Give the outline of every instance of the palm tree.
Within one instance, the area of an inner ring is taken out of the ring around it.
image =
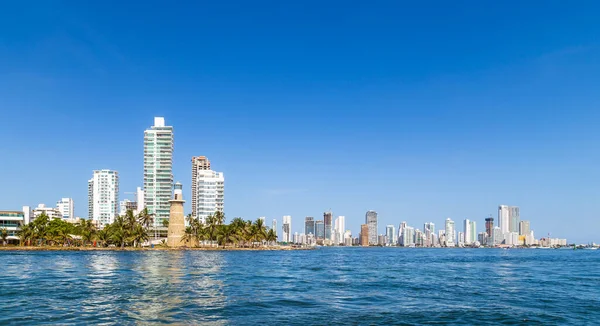
[[[217,225],[221,225],[224,224],[225,218],[225,217],[224,213],[220,211],[216,211],[213,215],[214,218]]]
[[[50,219],[44,211],[41,215],[34,219],[33,223],[32,221],[33,231],[32,238],[35,239],[40,240],[40,244],[42,244],[46,243],[46,238],[47,236]]]
[[[238,243],[241,240],[245,240],[245,236],[244,238],[245,232],[246,222],[241,218],[239,217],[235,217],[230,224],[232,228],[232,233],[235,234]]]
[[[149,228],[149,227],[153,220],[154,214],[150,214],[149,215],[148,210],[146,206],[138,215],[138,220],[145,228]]]
[[[215,241],[217,236],[217,232],[218,222],[214,215],[209,215],[206,219],[206,230],[207,236],[209,241]]]
[[[226,247],[227,244],[236,242],[237,240],[235,236],[232,231],[233,231],[233,227],[230,225],[221,225],[218,229],[217,238],[218,244]]]
[[[6,246],[7,242],[8,234],[8,232],[6,228],[0,228],[0,238],[1,238],[3,242],[3,246]]]
[[[266,241],[270,242],[268,243],[273,243],[277,241],[277,236],[272,228],[267,232]]]
[[[111,237],[111,236],[108,231],[109,231],[108,228],[106,228],[101,230],[100,230],[97,232],[96,237],[100,243],[101,246],[104,247],[106,246]]]
[[[33,229],[31,224],[27,224],[20,227],[21,228],[17,231],[17,235],[19,236],[20,241],[20,245],[23,246],[23,244],[28,242],[32,239],[33,233]]]
[[[134,228],[132,231],[132,236],[134,243],[134,247],[138,247],[137,246],[138,243],[141,247],[141,244],[149,239],[147,231],[141,224],[136,223]]]
[[[130,209],[129,208],[126,212],[125,216],[125,220],[127,228],[131,230],[133,230],[134,229],[136,224],[137,224],[137,220],[133,213],[134,212]]]
[[[81,220],[78,226],[79,230],[79,234],[80,234],[82,238],[83,246],[92,241],[93,238],[97,231],[95,226],[92,220],[90,219],[85,219]]]
[[[184,231],[184,235],[183,235],[181,240],[185,242],[187,244],[193,240],[195,236],[193,227],[191,226],[187,226]]]
[[[266,228],[262,219],[258,219],[254,222],[255,232],[255,236],[257,241],[261,242],[265,240],[267,236],[267,233]]]
[[[118,216],[115,221],[110,227],[110,239],[114,241],[121,246],[121,250],[125,247],[125,243],[126,243],[129,236],[129,230],[126,223],[124,216]]]

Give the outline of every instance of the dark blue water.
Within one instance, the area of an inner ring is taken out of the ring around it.
[[[346,248],[326,248],[312,251],[211,252],[207,251],[87,252],[0,252],[0,324],[117,324],[296,325],[378,325],[435,323],[442,324],[596,324],[600,323],[600,251],[456,249]]]

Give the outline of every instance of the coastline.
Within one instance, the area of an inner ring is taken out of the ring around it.
[[[274,247],[240,248],[232,247],[181,247],[177,248],[161,247],[148,248],[150,247],[137,248],[127,247],[123,248],[115,247],[54,247],[50,246],[46,247],[20,246],[8,246],[4,247],[0,247],[0,251],[133,251],[131,252],[138,251],[279,251],[302,250],[314,250],[314,248],[306,247],[299,248],[299,247],[282,246]]]

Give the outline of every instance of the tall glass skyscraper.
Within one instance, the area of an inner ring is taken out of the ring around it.
[[[305,220],[305,233],[306,235],[311,234],[314,236],[315,234],[315,222],[313,217],[306,217]]]
[[[369,229],[369,245],[377,245],[378,243],[377,234],[378,236],[378,231],[377,212],[370,210],[371,211],[367,211],[365,219],[365,224],[367,224]]]
[[[321,220],[315,222],[315,230],[316,234],[315,238],[318,240],[323,240],[324,238],[325,233],[324,222]]]
[[[173,182],[172,163],[174,141],[173,140],[173,127],[169,126],[165,126],[165,120],[161,117],[154,117],[154,125],[144,132],[144,205],[150,214],[154,214],[154,227],[161,227],[163,220],[168,220],[170,212],[170,205],[169,201],[172,197]]]

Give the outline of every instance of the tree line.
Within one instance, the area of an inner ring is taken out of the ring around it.
[[[21,246],[90,246],[95,244],[100,247],[140,247],[150,239],[149,232],[155,217],[145,209],[135,216],[132,210],[128,210],[125,215],[116,217],[113,223],[107,225],[99,229],[91,219],[84,219],[75,224],[69,223],[61,219],[52,219],[43,213],[27,225],[22,225],[17,233],[19,237]],[[217,211],[203,222],[189,215],[186,219],[187,225],[182,239],[187,247],[216,246],[252,247],[276,244],[277,238],[275,230],[268,230],[261,219],[254,221],[246,221],[241,218],[234,218],[230,224],[224,224],[225,217],[223,213]],[[5,230],[0,230],[0,238],[6,243]],[[168,221],[164,221],[162,226],[168,226]]]

